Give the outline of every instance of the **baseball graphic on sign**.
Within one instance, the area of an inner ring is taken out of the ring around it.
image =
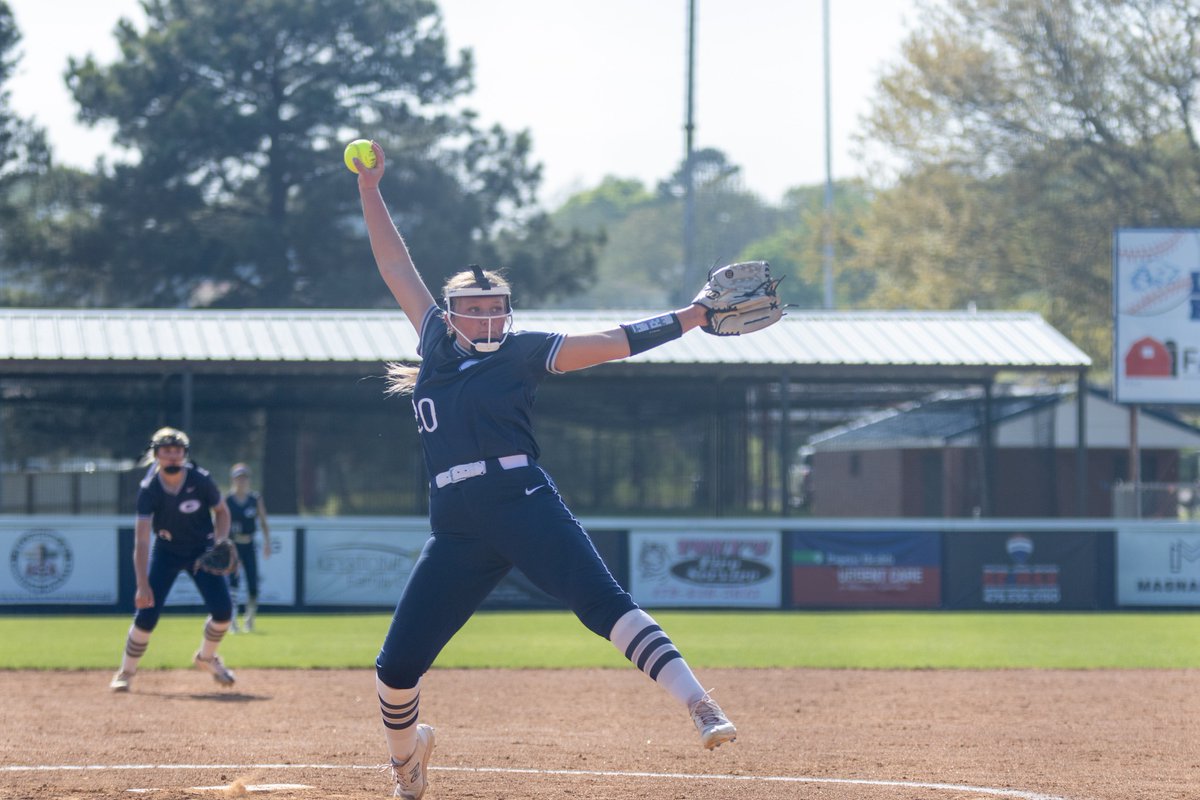
[[[1190,297],[1193,285],[1193,273],[1200,272],[1200,236],[1194,231],[1165,230],[1161,231],[1140,231],[1122,236],[1117,256],[1122,283],[1119,287],[1120,313],[1132,316],[1155,316],[1176,308]]]

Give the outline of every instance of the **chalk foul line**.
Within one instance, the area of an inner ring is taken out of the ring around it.
[[[709,774],[520,768],[431,766],[429,771],[442,772],[559,776],[636,778],[664,780],[751,782],[869,786],[963,792],[992,797],[1015,798],[1019,800],[1069,800],[1064,797],[1025,790],[933,782],[874,779],[833,778],[829,777]],[[164,770],[348,770],[379,769],[378,765],[284,764],[127,764],[123,765],[0,765],[0,772],[132,771]]]

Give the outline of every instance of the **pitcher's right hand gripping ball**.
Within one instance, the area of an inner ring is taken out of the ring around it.
[[[720,336],[732,336],[761,330],[779,321],[784,315],[784,305],[779,302],[776,290],[782,278],[772,280],[767,261],[751,261],[716,267],[710,271],[707,283],[692,302],[707,308],[707,322],[702,328],[705,332]]]
[[[204,571],[216,575],[228,575],[236,570],[238,563],[238,557],[236,547],[230,539],[223,539],[195,560],[193,572]]]

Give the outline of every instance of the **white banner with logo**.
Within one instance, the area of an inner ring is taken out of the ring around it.
[[[781,533],[777,531],[749,533],[734,531],[705,531],[701,533],[634,531],[630,533],[630,591],[635,601],[647,607],[751,607],[778,608],[781,603]]]
[[[109,605],[117,603],[117,531],[115,527],[67,527],[48,524],[44,527],[25,526],[0,528],[0,549],[6,556],[7,568],[0,571],[0,604]]]
[[[331,529],[308,528],[306,532],[305,559],[305,605],[394,607],[429,534],[428,530],[361,528],[345,526]]]
[[[294,529],[271,526],[271,554],[269,558],[263,558],[261,532],[255,535],[260,606],[291,606],[296,604],[295,568],[296,562],[296,533]],[[181,572],[175,581],[165,606],[203,605],[203,600],[188,574]],[[239,565],[239,588],[233,592],[235,601],[245,604],[247,595],[247,587],[244,567]]]
[[[1179,526],[1172,530],[1150,530],[1131,527],[1119,529],[1117,535],[1116,582],[1118,606],[1200,606],[1200,531],[1193,526]]]

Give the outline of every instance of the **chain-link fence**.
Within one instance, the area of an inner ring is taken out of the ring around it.
[[[134,493],[142,471],[134,469],[131,461],[124,465],[106,465],[89,469],[65,470],[0,470],[0,514],[116,514],[126,511],[131,502],[128,498]]]
[[[720,380],[680,373],[641,379],[633,390],[628,376],[615,372],[563,376],[542,386],[538,401],[540,457],[576,513],[592,516],[653,515],[725,516],[784,515],[834,517],[1050,517],[1081,516],[1168,519],[1192,516],[1200,490],[1194,454],[1183,445],[1142,447],[1139,485],[1117,482],[1130,473],[1128,447],[1089,445],[1082,462],[1074,444],[1073,397],[1051,386],[1028,391],[998,387],[990,396],[976,387],[832,381]],[[207,375],[196,381],[188,431],[194,444],[193,459],[225,487],[230,464],[247,462],[271,513],[329,516],[427,514],[428,481],[409,401],[383,396],[381,379],[338,375],[244,377]],[[0,514],[130,514],[143,470],[132,466],[152,431],[163,424],[181,424],[181,387],[177,379],[89,377],[83,384],[56,376],[0,381]]]
[[[1117,482],[1112,487],[1113,516],[1118,518],[1196,520],[1200,519],[1200,482]]]

